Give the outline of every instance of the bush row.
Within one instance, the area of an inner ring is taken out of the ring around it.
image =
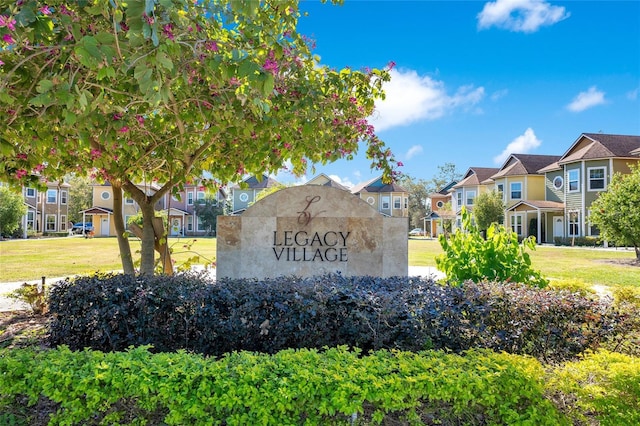
[[[231,353],[218,360],[185,353],[152,354],[142,347],[122,352],[106,353],[88,350],[77,352],[62,347],[51,351],[14,350],[0,356],[0,414],[2,424],[54,425],[99,424],[235,425],[414,424],[527,424],[546,425],[569,424],[562,415],[544,395],[544,370],[535,359],[482,351],[471,351],[462,356],[435,351],[416,353],[393,351],[377,351],[367,355],[341,347],[319,352],[315,350],[287,350],[271,355],[242,352]]]
[[[461,286],[448,286],[416,278],[379,278],[332,275],[302,279],[288,277],[266,280],[220,280],[213,284],[195,275],[136,277],[121,275],[105,275],[62,281],[54,286],[48,299],[53,318],[50,329],[50,343],[54,346],[63,344],[75,349],[90,348],[107,351],[123,350],[130,346],[151,345],[158,351],[173,351],[181,349],[217,356],[239,350],[274,353],[287,348],[319,348],[345,345],[366,351],[389,348],[413,351],[434,348],[458,352],[477,347],[532,355],[547,362],[569,359],[589,348],[596,348],[610,340],[623,341],[634,328],[629,326],[632,317],[617,310],[607,302],[566,291],[543,290],[515,284],[479,283],[468,282]]]
[[[458,355],[435,351],[415,353],[380,350],[367,355],[341,347],[320,352],[306,349],[281,351],[274,355],[236,352],[217,360],[183,352],[153,354],[145,347],[110,353],[88,350],[77,352],[62,347],[48,351],[24,349],[0,352],[0,424],[25,425],[130,424],[207,425],[355,424],[431,424],[454,425],[519,424],[552,425],[588,424],[640,425],[640,358],[603,351],[587,353],[579,360],[545,369],[533,358],[475,349]]]

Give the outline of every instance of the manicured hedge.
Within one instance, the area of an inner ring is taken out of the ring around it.
[[[31,425],[140,424],[161,425],[219,425],[436,424],[453,425],[520,424],[547,425],[570,424],[544,395],[544,370],[538,362],[531,358],[487,351],[469,351],[462,356],[436,351],[416,353],[382,350],[367,355],[341,347],[319,352],[315,350],[286,350],[273,355],[239,352],[231,353],[217,360],[183,352],[153,354],[143,347],[121,352],[107,353],[89,350],[76,352],[62,346],[54,351],[17,350],[0,352],[0,414],[0,424]]]
[[[51,345],[67,345],[73,349],[91,348],[106,351],[124,350],[130,346],[153,345],[155,351],[167,352],[182,349],[217,356],[240,350],[274,353],[287,348],[319,348],[345,345],[366,351],[389,348],[413,351],[434,348],[458,352],[477,347],[532,355],[542,360],[555,361],[570,359],[587,349],[594,349],[611,340],[625,340],[625,333],[631,332],[629,316],[622,315],[607,302],[566,291],[543,290],[515,284],[479,283],[468,282],[461,286],[449,286],[416,278],[379,278],[332,275],[303,279],[289,277],[267,280],[220,280],[213,284],[195,275],[140,277],[120,275],[106,275],[63,281],[54,286],[50,294],[50,310],[53,316],[50,337]]]

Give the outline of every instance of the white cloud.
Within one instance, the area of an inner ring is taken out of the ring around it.
[[[485,29],[494,26],[516,32],[531,33],[537,31],[540,27],[554,24],[569,17],[570,13],[566,12],[564,7],[558,6],[553,6],[547,2],[542,0],[498,0],[485,3],[483,10],[477,15],[478,19],[478,29]]]
[[[406,153],[404,158],[408,160],[417,155],[423,152],[423,147],[420,145],[413,145]]]
[[[626,97],[628,98],[626,99],[633,100],[631,101],[638,99],[638,95],[640,91],[640,88],[635,88],[637,89],[627,92]]]
[[[341,178],[340,176],[333,174],[329,175],[329,177],[333,180],[342,185],[348,188],[350,188],[354,186],[354,184],[348,179],[350,178]]]
[[[448,94],[443,82],[435,80],[427,76],[419,76],[414,70],[404,70],[398,71],[394,69],[391,73],[391,81],[384,85],[386,99],[376,102],[376,109],[369,122],[375,126],[376,132],[399,126],[407,125],[414,122],[425,120],[435,120],[456,109],[468,110],[483,99],[484,93],[484,87],[475,88],[471,86],[462,86],[453,94]]]
[[[542,141],[537,138],[532,128],[527,128],[524,133],[524,134],[517,137],[507,145],[507,147],[497,156],[495,156],[493,160],[495,164],[500,165],[513,153],[525,154],[540,146]]]
[[[508,95],[508,89],[502,89],[491,94],[490,98],[492,101],[496,101]]]
[[[567,105],[567,109],[573,112],[580,112],[592,107],[606,103],[605,97],[604,99],[605,93],[599,90],[595,86],[591,86],[586,92],[581,92],[575,97],[571,103]]]

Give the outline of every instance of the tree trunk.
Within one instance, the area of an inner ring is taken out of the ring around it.
[[[124,274],[129,275],[134,275],[135,272],[129,241],[126,235],[126,224],[124,223],[123,210],[123,205],[122,184],[118,179],[111,182],[113,191],[114,203],[114,215],[113,215],[117,238]]]
[[[143,203],[138,202],[138,203],[142,212],[143,222],[141,244],[141,256],[140,275],[153,275],[155,261],[154,257],[156,236],[154,231],[153,220],[155,216],[155,212],[153,207],[146,198]]]

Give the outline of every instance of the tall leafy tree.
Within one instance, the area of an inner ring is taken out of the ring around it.
[[[431,180],[427,181],[428,183],[427,189],[429,194],[440,190],[446,185],[453,181],[457,181],[461,179],[462,173],[458,171],[456,165],[453,163],[446,163],[443,165],[438,165],[438,172]]]
[[[636,261],[640,263],[640,165],[632,166],[630,174],[615,173],[606,191],[599,194],[598,198],[591,204],[591,213],[589,220],[600,229],[603,237],[614,241],[618,244],[628,245],[634,247],[636,256]]]
[[[497,191],[488,191],[480,193],[475,199],[473,209],[473,215],[480,230],[485,231],[494,223],[497,225],[504,223],[504,213],[505,205],[501,194]]]
[[[351,158],[363,143],[374,167],[381,169],[388,180],[393,177],[394,158],[365,119],[372,114],[375,100],[383,96],[382,83],[389,80],[388,70],[334,70],[319,64],[307,39],[295,30],[300,16],[297,0],[158,0],[136,1],[108,0],[24,0],[19,2],[0,0],[0,112],[4,117],[0,132],[0,178],[19,184],[29,184],[33,171],[52,179],[73,171],[91,171],[98,178],[110,181],[114,191],[114,218],[125,273],[134,273],[121,210],[122,190],[138,203],[144,217],[140,273],[153,273],[154,248],[164,236],[153,224],[154,206],[168,191],[179,191],[185,182],[199,178],[205,170],[214,175],[208,185],[239,181],[246,173],[258,175],[275,171],[290,163],[295,173],[303,173],[310,164],[324,164],[344,157]],[[149,195],[135,185],[142,181],[159,183],[161,189]]]
[[[408,200],[410,228],[423,228],[424,224],[423,218],[429,213],[426,204],[428,196],[428,189],[429,184],[426,180],[414,178],[408,175],[403,175],[400,180],[401,186],[409,192]]]
[[[207,235],[214,235],[216,230],[218,216],[223,215],[224,213],[225,206],[223,201],[218,201],[215,196],[216,195],[208,194],[202,199],[197,201],[194,207],[199,220],[207,231]]]
[[[91,180],[86,176],[76,174],[72,174],[67,177],[66,181],[71,185],[69,189],[68,214],[68,219],[74,223],[82,221],[82,215],[81,211],[88,209],[92,206],[92,189]]]
[[[26,213],[26,208],[22,196],[5,186],[0,186],[0,236],[9,236],[17,230],[19,229],[21,219]]]

